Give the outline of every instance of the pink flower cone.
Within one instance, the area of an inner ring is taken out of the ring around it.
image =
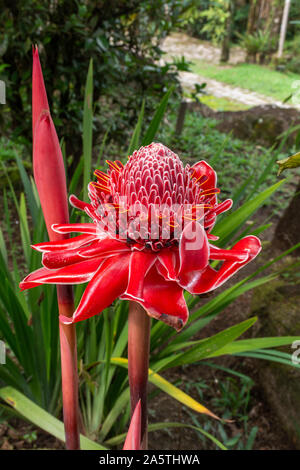
[[[69,197],[71,204],[86,213],[91,219],[91,223],[75,224],[57,223],[51,226],[54,232],[62,235],[77,232],[81,234],[71,239],[36,244],[33,248],[42,252],[42,262],[44,267],[28,275],[20,284],[22,290],[46,283],[66,284],[89,283],[72,318],[60,317],[66,324],[81,321],[99,313],[113,302],[118,297],[138,302],[151,317],[161,320],[179,330],[185,325],[188,319],[188,310],[183,294],[184,289],[193,294],[202,294],[218,288],[240,269],[256,257],[262,246],[256,236],[246,236],[229,250],[220,249],[212,243],[217,238],[210,233],[219,214],[231,208],[232,202],[229,198],[221,203],[217,203],[217,176],[213,169],[204,161],[184,167],[178,156],[161,143],[153,143],[134,152],[125,165],[118,161],[108,162],[109,168],[107,173],[96,170],[97,181],[89,184],[90,203],[80,201],[74,196]],[[209,264],[210,259],[223,261],[219,269],[215,270]]]

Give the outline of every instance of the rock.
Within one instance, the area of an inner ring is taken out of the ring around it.
[[[3,442],[1,446],[1,450],[13,450],[13,447],[9,442],[7,438],[4,438]]]
[[[255,106],[249,109],[240,111],[232,111],[216,112],[204,103],[187,100],[187,103],[184,109],[184,116],[187,110],[197,110],[205,117],[217,120],[216,128],[221,132],[228,133],[232,132],[234,136],[242,140],[249,140],[257,144],[269,147],[276,144],[276,146],[280,144],[279,136],[293,127],[300,124],[300,111],[293,108],[283,108],[278,106],[272,105]],[[287,137],[286,144],[291,145],[294,143],[299,131],[296,130]],[[182,106],[179,115],[182,114]],[[181,124],[180,131],[183,123]]]
[[[256,106],[244,111],[226,112],[217,112],[213,117],[221,122],[216,126],[219,131],[227,133],[231,131],[235,137],[244,140],[249,140],[258,144],[266,146],[270,146],[281,143],[278,136],[292,127],[296,125],[300,124],[300,112],[292,108],[283,108],[272,105],[267,105],[263,106]],[[288,144],[293,144],[297,132],[293,132],[287,140]]]
[[[0,437],[1,437],[5,434],[7,430],[7,426],[4,424],[0,424]]]
[[[297,282],[297,277],[292,275],[291,279],[279,278],[255,290],[252,303],[251,315],[257,315],[259,319],[258,322],[258,331],[254,332],[256,337],[271,336],[300,336],[300,300],[299,277]],[[274,362],[260,361],[259,366],[259,378],[261,387],[263,388],[265,397],[272,409],[277,415],[283,427],[297,449],[300,449],[300,417],[299,413],[300,405],[300,373],[299,369]],[[293,257],[283,261],[286,268],[296,261]],[[295,350],[288,346],[280,349],[292,354]]]
[[[300,180],[298,186],[295,191],[294,195],[290,202],[283,215],[278,222],[276,227],[272,244],[283,251],[288,249],[300,242],[300,216],[299,218],[300,210]],[[293,253],[299,255],[300,255],[300,247]]]

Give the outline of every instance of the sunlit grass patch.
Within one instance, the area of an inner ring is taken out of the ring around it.
[[[300,80],[300,75],[293,73],[286,74],[275,70],[268,67],[255,64],[240,64],[232,66],[220,66],[202,61],[198,60],[191,65],[191,70],[200,75],[226,83],[237,87],[244,88],[257,93],[274,98],[281,101],[285,100],[293,91],[292,87],[295,80]]]

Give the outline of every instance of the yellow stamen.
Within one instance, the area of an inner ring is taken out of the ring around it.
[[[105,173],[100,170],[99,171],[98,169],[94,171],[94,175],[97,177],[107,178],[105,179],[109,180],[111,178]]]
[[[97,182],[92,182],[91,185],[95,187],[97,189],[103,190],[104,191],[108,191],[106,192],[110,193],[110,189],[108,187],[101,184]]]
[[[212,205],[204,204],[197,204],[194,206],[192,207],[197,209],[201,208],[208,209],[212,209],[213,207]]]
[[[179,226],[178,222],[176,225],[175,225],[167,222],[167,223],[170,227],[175,228]]]
[[[199,217],[197,218],[193,217],[183,216],[183,218],[188,220],[195,221],[196,221],[202,218],[203,217]]]
[[[106,163],[113,169],[119,172],[120,173],[121,168],[119,168],[115,162],[111,162],[107,160],[106,159]]]
[[[201,196],[207,196],[214,195],[220,193],[220,190],[218,189],[215,190],[210,192],[202,191],[204,192],[199,195]],[[209,191],[208,189],[207,191]]]

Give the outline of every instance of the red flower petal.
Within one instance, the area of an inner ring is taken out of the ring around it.
[[[79,262],[86,258],[102,257],[107,257],[130,251],[130,248],[124,243],[111,239],[98,240],[98,239],[93,241],[90,245],[79,249],[48,252],[43,253],[42,261],[44,266],[50,269],[54,269]]]
[[[204,175],[206,176],[206,180],[201,184],[201,186],[204,190],[212,188],[215,188],[217,183],[217,175],[215,171],[213,169],[207,162],[203,161],[199,161],[199,162],[195,164],[190,168],[195,171],[194,172],[194,177],[199,178]]]
[[[60,317],[61,321],[66,324],[77,322],[91,317],[102,312],[106,308],[118,297],[125,291],[128,282],[129,260],[131,255],[120,255],[105,260],[96,274],[88,285],[72,318]]]
[[[45,268],[52,269],[56,269],[73,264],[77,263],[82,261],[82,257],[78,254],[78,250],[76,248],[75,250],[57,251],[51,252],[47,252],[43,253],[42,263]]]
[[[86,207],[91,208],[91,204],[80,200],[74,195],[70,195],[69,200],[70,203],[73,207],[81,210],[84,211]]]
[[[178,275],[178,279],[180,286],[191,292],[194,290],[194,285],[198,283],[202,272],[208,264],[209,258],[209,243],[204,229],[198,222],[191,222],[183,230],[179,246],[180,264]]]
[[[91,279],[103,260],[102,258],[95,258],[87,260],[58,269],[52,270],[54,269],[41,268],[28,275],[20,284],[21,291],[47,283],[54,284],[77,284],[87,282]]]
[[[96,224],[92,223],[76,223],[74,224],[53,224],[52,226],[52,230],[58,233],[64,234],[69,233],[75,232],[96,235],[98,231],[98,228]]]
[[[82,258],[100,255],[103,256],[109,256],[113,254],[118,254],[118,253],[131,251],[129,246],[125,242],[110,238],[99,240],[95,243],[89,247],[84,248],[79,250],[78,253]]]
[[[105,257],[111,256],[130,251],[130,248],[123,242],[110,238],[100,240],[98,239],[88,246],[79,249],[59,251],[47,252],[43,254],[42,262],[45,267],[51,269],[55,269],[82,261],[84,258]]]
[[[210,252],[209,259],[214,260],[219,260],[236,261],[240,262],[245,261],[249,258],[249,253],[246,249],[245,251],[232,249],[230,250],[222,249],[218,247],[214,246],[210,244]]]
[[[156,260],[156,254],[152,253],[148,253],[136,251],[130,255],[129,271],[129,275],[128,284],[125,292],[121,297],[128,299],[132,299],[136,301],[142,300],[143,292],[144,280],[146,275],[151,267],[152,267]]]
[[[164,276],[166,280],[171,280],[175,281],[177,277],[177,273],[178,269],[179,261],[178,253],[173,250],[171,250],[167,248],[162,250],[158,253],[158,262],[157,268],[160,273],[164,273],[163,276]],[[163,267],[163,270],[161,270],[161,267]]]
[[[232,251],[248,251],[248,255],[247,259],[241,262],[237,261],[226,261],[222,264],[221,268],[217,271],[208,266],[202,274],[198,282],[193,287],[193,291],[190,293],[197,294],[201,294],[210,291],[219,287],[240,269],[257,256],[261,249],[261,245],[259,239],[254,236],[249,236],[244,238],[235,244]]]
[[[204,221],[204,226],[207,231],[210,231],[213,227],[215,225],[216,219],[216,214],[214,212],[210,211],[209,211],[207,216],[205,216]]]
[[[155,266],[152,266],[144,281],[143,296],[143,300],[139,302],[146,310],[150,316],[163,321],[167,324],[173,327],[178,331],[185,325],[188,319],[188,309],[183,294],[183,290],[176,282],[170,281],[165,281],[162,276],[159,275]]]
[[[211,233],[207,233],[207,236],[208,240],[216,241],[220,238],[219,237],[212,234]]]
[[[216,204],[212,210],[208,212],[208,213],[205,217],[204,222],[204,226],[206,230],[211,231],[213,227],[215,224],[217,216],[222,213],[229,210],[232,206],[233,202],[231,199],[228,199],[219,204]],[[216,200],[215,203],[217,202]]]
[[[87,244],[95,240],[95,235],[87,235],[83,234],[73,238],[55,241],[49,242],[45,242],[37,244],[31,246],[34,250],[42,252],[49,252],[66,250],[78,248]]]
[[[229,210],[232,206],[233,202],[231,199],[226,199],[226,200],[219,204],[217,206],[214,210],[214,212],[217,216],[218,215],[224,212]]]

